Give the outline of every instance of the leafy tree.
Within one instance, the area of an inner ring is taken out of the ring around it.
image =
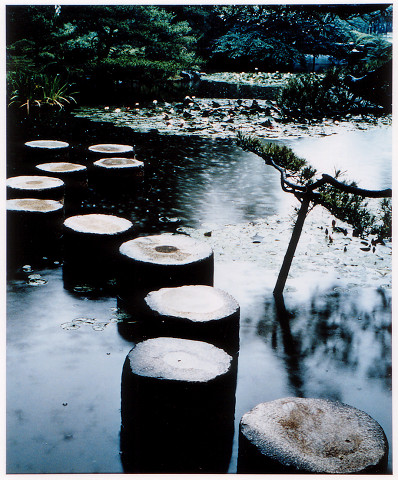
[[[52,7],[8,7],[8,41],[11,54],[15,51],[18,41],[29,38],[31,50],[23,52],[31,56],[34,67],[39,71],[46,71],[50,66],[52,71],[63,72],[66,67],[69,72],[77,74],[87,73],[87,66],[92,71],[97,64],[102,73],[110,63],[109,74],[114,70],[114,65],[119,63],[119,73],[127,66],[139,63],[140,58],[150,62],[157,62],[157,67],[153,70],[161,72],[160,66],[174,64],[173,71],[195,65],[196,59],[193,49],[195,39],[190,33],[190,27],[186,21],[176,21],[173,13],[161,7],[139,5],[117,6],[78,6],[64,5],[56,9]],[[126,73],[131,75],[131,69],[127,68]]]
[[[297,7],[291,5],[279,6],[252,5],[254,6],[226,6],[221,14],[230,27],[228,32],[214,42],[213,61],[218,62],[229,56],[237,66],[241,61],[245,65],[264,69],[291,69],[294,63],[303,62],[305,54],[311,54],[315,56],[323,54],[339,57],[347,53],[344,44],[347,39],[347,34],[334,20],[332,16],[319,10],[315,5],[308,9],[303,6]]]

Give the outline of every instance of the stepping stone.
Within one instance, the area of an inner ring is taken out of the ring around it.
[[[22,198],[20,199],[10,199],[6,201],[7,217],[7,250],[8,266],[11,270],[18,266],[28,263],[34,263],[44,256],[49,257],[53,256],[60,247],[60,239],[62,231],[63,213],[63,203],[53,200],[29,198]]]
[[[41,171],[46,172],[47,175],[59,178],[63,180],[67,189],[87,187],[87,167],[83,165],[67,162],[51,162],[36,165],[36,169]]]
[[[385,473],[388,454],[388,444],[383,430],[379,424],[366,413],[353,407],[341,403],[320,399],[290,397],[259,404],[243,416],[240,422],[238,466],[238,473],[360,474],[377,473]]]
[[[52,160],[67,160],[69,153],[69,145],[67,142],[55,140],[35,140],[31,141],[25,142],[25,149],[28,155],[34,158],[38,158]]]
[[[227,473],[232,449],[236,379],[236,370],[232,365],[232,358],[224,351],[210,344],[204,342],[168,337],[157,337],[136,344],[127,356],[123,369],[121,414],[122,418],[121,439],[122,460],[126,472],[145,473]]]
[[[36,165],[36,169],[47,174],[49,176],[60,178],[65,184],[65,211],[66,215],[73,215],[79,213],[82,208],[82,203],[87,192],[88,183],[87,182],[87,167],[83,165],[69,162],[51,162],[42,164]]]
[[[98,158],[99,154],[103,157],[105,155],[114,156],[120,154],[124,154],[128,153],[134,155],[134,147],[130,145],[114,144],[97,144],[88,147],[89,153],[92,154]]]
[[[137,176],[143,176],[143,171],[144,163],[138,160],[130,158],[118,157],[110,157],[101,159],[94,162],[94,166],[98,167],[112,173],[113,172],[121,173],[126,174],[131,173]]]
[[[35,140],[33,141],[29,141],[24,144],[29,148],[36,149],[36,151],[40,152],[41,153],[48,151],[57,151],[69,148],[69,144],[66,142],[54,140]]]
[[[66,285],[70,285],[69,281],[76,277],[88,278],[92,280],[96,283],[101,283],[113,276],[117,267],[116,262],[119,245],[132,235],[133,223],[124,218],[111,215],[101,214],[86,214],[84,215],[77,215],[67,218],[64,223],[64,280],[66,280]]]
[[[110,190],[128,187],[133,188],[137,186],[144,176],[144,163],[133,158],[117,157],[110,157],[108,158],[102,158],[94,162],[90,171],[91,173],[91,183],[101,187],[103,189],[108,189]]]
[[[48,199],[60,201],[63,201],[64,197],[64,182],[60,179],[47,176],[19,176],[10,178],[6,180],[7,191],[7,198],[35,198]]]
[[[137,298],[141,300],[143,307],[143,298],[151,291],[166,287],[174,287],[192,284],[213,286],[214,268],[214,255],[212,250],[207,244],[183,235],[162,234],[158,235],[139,237],[124,243],[120,246],[120,263],[118,279],[119,296],[126,304],[131,303],[136,306]]]
[[[186,285],[181,287],[165,288],[150,292],[145,298],[147,313],[144,323],[148,326],[150,331],[154,331],[156,336],[164,335],[182,338],[189,338],[209,342],[223,349],[232,355],[236,354],[239,349],[239,329],[240,309],[238,304],[232,296],[222,290],[206,285]]]

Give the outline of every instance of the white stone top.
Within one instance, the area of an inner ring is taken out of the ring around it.
[[[67,162],[50,162],[52,163],[47,163],[36,165],[36,169],[37,168],[44,171],[51,172],[69,172],[82,171],[87,169],[87,167],[83,165]]]
[[[205,243],[184,235],[161,234],[163,235],[156,235],[136,238],[123,243],[120,248],[120,253],[134,260],[156,264],[169,265],[182,265],[192,263],[210,257],[214,251]]]
[[[100,167],[112,169],[119,168],[135,168],[144,166],[144,162],[134,159],[128,158],[112,157],[96,160],[93,165]]]
[[[103,214],[87,214],[83,215],[78,215],[67,218],[64,223],[65,226],[75,231],[83,233],[112,235],[125,232],[132,227],[132,222],[126,219],[111,215]]]
[[[202,322],[221,319],[233,314],[239,309],[239,305],[233,297],[224,291],[210,286],[202,285],[188,285],[174,288],[163,288],[159,290],[150,292],[145,298],[146,304],[154,311],[162,315],[188,319],[194,322]]]
[[[96,153],[125,153],[130,152],[134,150],[134,147],[129,145],[113,144],[96,144],[98,145],[93,145],[88,147],[89,150]]]
[[[57,149],[69,147],[69,144],[66,142],[54,140],[33,140],[35,141],[30,141],[25,143],[26,146],[35,148],[52,149]]]
[[[63,203],[54,200],[44,199],[40,199],[24,198],[22,199],[11,199],[6,201],[6,206],[7,210],[16,211],[37,212],[41,212],[45,213],[60,210],[63,208]]]
[[[54,188],[63,186],[64,182],[60,179],[52,177],[44,176],[19,176],[8,178],[6,184],[10,187],[15,189],[26,190],[41,190]]]
[[[207,382],[221,375],[226,374],[229,370],[231,365],[232,357],[222,350],[208,343],[198,341],[167,337],[160,337],[151,339],[138,343],[130,352],[128,356],[131,370],[136,375],[167,380],[173,380],[191,382]]]
[[[259,404],[241,418],[241,433],[265,455],[275,458],[284,464],[316,473],[316,472],[337,474],[358,472],[371,465],[377,465],[386,452],[386,445],[382,428],[377,422],[364,412],[344,404],[321,399],[290,397]]]

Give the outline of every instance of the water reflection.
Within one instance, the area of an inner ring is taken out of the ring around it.
[[[362,295],[358,294],[353,298],[351,293],[335,286],[321,294],[315,291],[308,304],[295,305],[288,316],[281,314],[275,307],[273,299],[266,300],[264,305],[265,315],[257,324],[257,334],[270,343],[276,354],[285,362],[290,384],[296,396],[311,396],[311,388],[307,384],[307,379],[314,379],[313,373],[308,367],[316,362],[317,370],[332,370],[360,374],[367,379],[379,379],[387,390],[391,390],[391,300],[382,289],[377,290],[374,296],[372,305],[368,311],[361,300]],[[339,392],[335,391],[331,398],[339,399]],[[330,399],[331,393],[329,388],[325,394]],[[365,295],[372,295],[370,291]]]
[[[145,174],[142,187],[136,191],[118,192],[118,198],[111,198],[102,189],[101,193],[92,187],[88,208],[94,211],[99,208],[115,215],[128,215],[143,232],[174,231],[180,225],[196,227],[204,223],[228,224],[254,220],[260,217],[285,212],[292,200],[280,190],[279,178],[276,172],[257,156],[236,147],[233,140],[215,140],[196,138],[191,139],[171,137],[162,137],[147,135],[145,139],[145,146],[137,146],[137,157],[145,162]]]
[[[391,188],[392,182],[392,127],[383,127],[362,131],[352,131],[321,138],[302,138],[298,140],[289,142],[296,154],[304,158],[321,173],[327,173],[334,175],[336,169],[346,173],[347,178],[358,183],[362,188],[375,189]]]

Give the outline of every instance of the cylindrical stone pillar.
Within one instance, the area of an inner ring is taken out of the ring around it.
[[[36,165],[36,169],[40,170],[41,172],[45,172],[46,175],[59,178],[64,181],[66,188],[72,190],[84,188],[87,186],[87,167],[83,165],[74,163],[66,162],[50,162]]]
[[[125,361],[122,377],[121,430],[121,444],[122,460],[125,472],[134,473],[226,473],[231,456],[234,426],[234,414],[236,379],[236,371],[233,367],[231,357],[224,351],[208,343],[178,338],[160,337],[140,342],[131,350]]]
[[[116,144],[95,144],[97,145],[92,145],[88,147],[88,158],[92,161],[103,158],[119,156],[121,155],[130,157],[134,158],[134,148],[132,145]]]
[[[90,283],[98,287],[106,286],[106,282],[114,280],[117,267],[118,247],[128,238],[132,236],[133,224],[129,220],[112,215],[100,214],[87,214],[73,216],[66,219],[64,223],[64,284],[67,289],[74,289],[79,283]]]
[[[30,167],[33,173],[34,166],[38,163],[56,162],[61,161],[67,162],[69,159],[69,145],[67,142],[56,140],[32,140],[34,141],[29,141],[24,144],[25,154],[25,162],[28,168]]]
[[[326,474],[355,474],[386,473],[388,450],[387,439],[381,426],[365,412],[339,402],[318,399],[290,397],[259,404],[243,416],[240,422],[238,466],[238,473]]]
[[[181,287],[165,288],[150,292],[145,298],[146,307],[143,322],[143,329],[147,328],[148,332],[153,332],[153,336],[169,336],[203,341],[211,343],[232,355],[236,354],[239,350],[239,330],[240,308],[235,299],[225,291],[206,285],[186,285]]]
[[[66,215],[72,215],[76,213],[80,210],[84,198],[87,191],[87,167],[83,165],[67,162],[50,162],[52,163],[47,163],[36,165],[36,169],[37,169],[49,176],[60,178],[65,183],[65,207]]]
[[[163,234],[136,238],[123,243],[120,247],[120,263],[118,275],[118,292],[122,307],[128,310],[140,310],[144,305],[144,297],[151,291],[166,287],[173,287],[193,284],[213,286],[214,268],[214,255],[212,249],[205,243],[184,235]]]
[[[27,264],[38,264],[45,257],[52,259],[60,258],[60,240],[62,231],[63,213],[63,207],[62,203],[52,200],[29,198],[11,199],[6,201],[7,215],[7,249],[8,271],[10,273],[18,267]]]
[[[19,176],[10,178],[6,180],[7,191],[7,198],[33,198],[54,200],[63,202],[64,198],[64,183],[61,179],[47,176]]]
[[[103,190],[112,192],[112,193],[120,191],[120,189],[126,190],[127,188],[131,190],[137,189],[142,182],[144,174],[144,163],[133,158],[110,157],[108,158],[102,158],[94,162],[93,163],[90,173],[90,182],[91,186],[99,187]]]

